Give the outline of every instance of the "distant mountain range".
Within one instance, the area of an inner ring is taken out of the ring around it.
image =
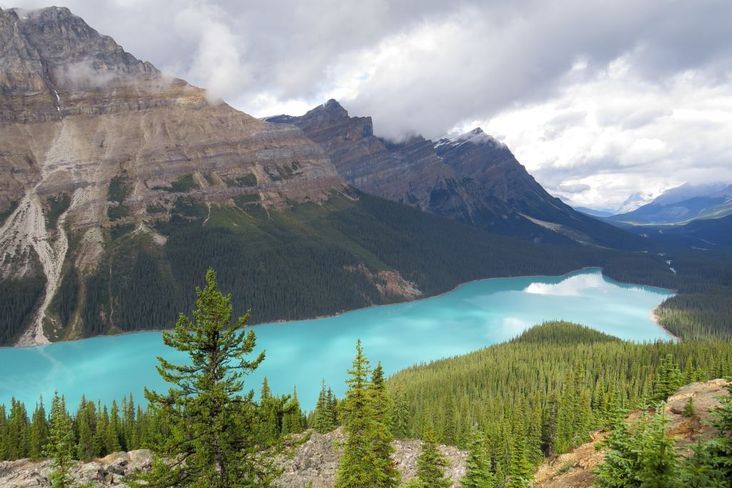
[[[294,125],[302,129],[308,137],[323,147],[341,176],[350,184],[366,192],[485,230],[545,243],[623,247],[639,245],[633,236],[577,211],[546,192],[516,159],[509,148],[478,128],[452,139],[444,138],[434,142],[417,135],[397,144],[374,135],[373,123],[371,117],[352,117],[336,100],[331,100],[298,117],[283,115],[267,118],[269,122]]]
[[[630,212],[614,215],[608,218],[615,222],[639,225],[658,225],[686,223],[698,219],[713,219],[732,215],[732,184],[721,184],[695,185],[686,184],[667,191],[652,201]]]

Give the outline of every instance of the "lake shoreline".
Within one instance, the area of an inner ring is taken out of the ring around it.
[[[612,283],[616,283],[628,286],[641,286],[675,294],[677,291],[649,285],[622,282],[604,274],[602,266],[585,266],[557,275],[512,275],[481,278],[460,283],[445,291],[430,295],[425,295],[419,298],[389,303],[371,305],[308,318],[255,323],[246,324],[250,327],[267,327],[291,324],[295,322],[307,322],[336,317],[349,313],[385,307],[390,307],[434,299],[455,292],[461,288],[472,284],[486,281],[508,279],[566,278],[578,274],[599,270],[604,279]],[[31,349],[35,348],[42,349],[54,344],[73,343],[98,338],[107,338],[137,334],[154,333],[160,333],[173,330],[172,328],[157,328],[143,329],[110,334],[102,334],[93,336],[55,341],[48,344],[0,346],[0,350],[5,349]],[[680,340],[664,327],[659,322],[654,309],[651,313],[651,320],[667,334],[676,340]]]

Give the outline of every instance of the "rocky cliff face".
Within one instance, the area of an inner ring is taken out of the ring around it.
[[[268,118],[272,122],[290,124],[300,127],[306,135],[325,149],[341,175],[351,184],[364,191],[493,232],[517,236],[537,241],[557,243],[576,243],[604,246],[621,246],[636,238],[605,224],[579,213],[547,193],[516,159],[507,147],[486,134],[479,128],[453,139],[442,139],[435,142],[416,136],[397,144],[374,136],[371,117],[350,117],[344,108],[333,99],[300,117],[280,116]]]
[[[136,59],[107,36],[102,36],[67,9],[51,7],[20,16],[15,10],[0,10],[0,220],[0,277],[21,279],[39,273],[46,281],[42,304],[19,340],[20,345],[47,342],[45,311],[55,296],[62,276],[70,265],[83,274],[93,273],[105,252],[109,229],[124,225],[148,229],[154,222],[169,219],[171,210],[183,197],[187,203],[229,205],[238,197],[256,201],[264,208],[276,208],[299,202],[319,202],[346,186],[321,148],[306,138],[298,128],[265,123],[220,103],[209,102],[204,91],[177,79],[167,78],[150,64]]]

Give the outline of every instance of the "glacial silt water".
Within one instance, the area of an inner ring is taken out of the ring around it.
[[[322,378],[339,395],[344,394],[346,371],[351,363],[357,338],[361,338],[366,354],[372,362],[381,361],[387,374],[411,365],[461,354],[512,338],[530,326],[549,320],[566,320],[583,324],[626,340],[649,341],[669,338],[668,334],[652,320],[652,311],[671,294],[670,290],[616,283],[603,277],[599,269],[588,269],[557,277],[526,277],[491,279],[468,283],[440,296],[399,304],[361,309],[333,317],[255,326],[259,349],[266,350],[266,358],[257,373],[247,379],[247,386],[257,391],[265,375],[276,393],[289,393],[295,385],[304,408],[313,408]],[[70,406],[76,405],[82,396],[108,403],[131,393],[140,401],[144,387],[163,390],[167,388],[155,372],[156,355],[175,360],[181,356],[163,345],[159,331],[116,336],[101,337],[29,348],[0,348],[0,403],[8,403],[13,396],[32,407],[41,395],[47,401],[55,390],[65,395]]]

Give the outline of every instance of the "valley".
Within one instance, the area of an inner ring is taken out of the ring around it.
[[[429,90],[456,52],[421,63],[388,63],[390,71],[435,67],[396,98],[359,98],[359,91],[385,86],[376,71],[410,32],[393,37],[351,37],[370,46],[280,64],[273,54],[307,45],[309,37],[289,37],[300,28],[313,29],[322,48],[332,18],[353,14],[351,5],[324,9],[316,23],[303,8],[271,18],[261,6],[266,43],[239,42],[262,26],[234,25],[229,11],[244,7],[208,0],[183,7],[170,3],[164,28],[137,24],[134,37],[156,33],[135,55],[66,7],[0,8],[0,482],[13,486],[127,486],[247,488],[525,488],[535,485],[622,488],[728,487],[732,479],[731,396],[732,361],[732,186],[708,176],[725,168],[725,151],[703,138],[690,144],[709,167],[698,173],[667,132],[638,134],[654,116],[668,121],[695,110],[635,111],[638,100],[600,96],[580,109],[539,100],[583,80],[618,81],[637,59],[631,55],[596,64],[585,60],[585,41],[558,86],[539,86],[530,97],[499,101],[482,97],[450,107],[449,99],[474,89],[453,79],[454,92],[420,97],[419,110],[400,103]],[[500,86],[542,77],[542,64],[563,64],[544,53],[525,75],[502,77],[521,63],[522,52],[491,76],[481,76],[480,92],[505,98]],[[164,53],[172,41],[190,63],[185,70],[163,55],[156,64],[192,80],[179,79],[137,56]],[[131,29],[135,5],[98,3],[100,11],[120,9],[132,17],[98,24],[115,33]],[[441,49],[425,19],[413,44],[426,52]],[[462,65],[458,78],[500,55],[489,49]],[[294,115],[262,115],[263,107],[286,111]],[[698,446],[672,436],[691,432]],[[600,210],[625,199],[616,214]],[[289,14],[303,21],[279,25]],[[386,19],[400,14],[384,5]]]

